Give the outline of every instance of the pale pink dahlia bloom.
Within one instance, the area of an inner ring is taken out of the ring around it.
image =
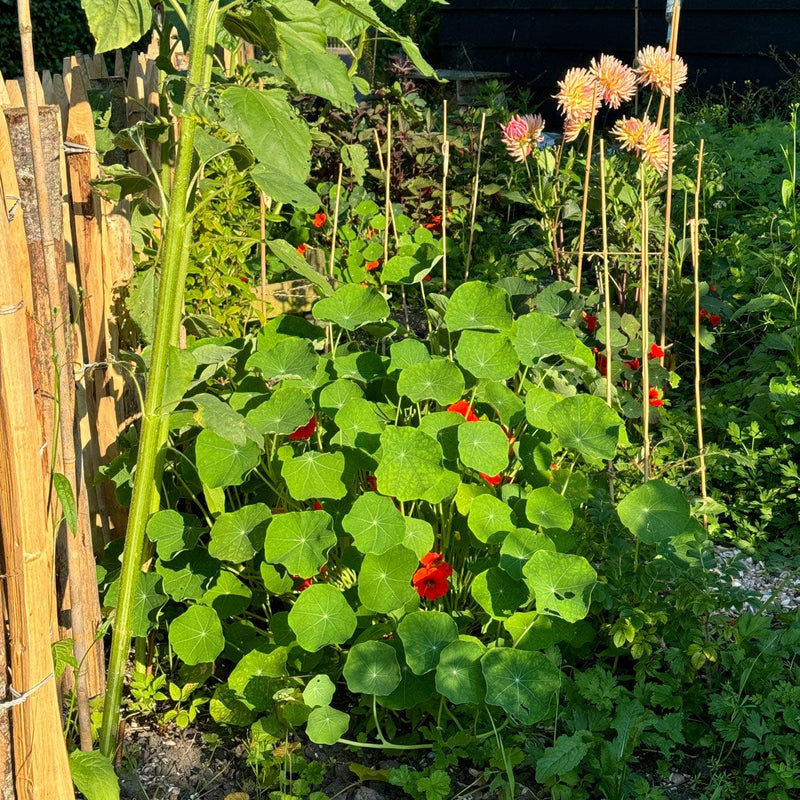
[[[554,96],[557,100],[559,108],[567,119],[580,122],[590,119],[599,107],[601,103],[601,91],[598,86],[595,76],[586,68],[571,68],[565,75],[563,80],[558,82],[559,90],[558,94]]]
[[[657,172],[662,173],[666,170],[669,162],[669,138],[667,130],[659,129],[652,121],[634,118],[622,117],[613,127],[612,134],[619,142],[622,149],[634,152],[638,156],[651,165]]]
[[[648,46],[640,50],[636,60],[637,64],[636,71],[639,83],[646,87],[655,87],[667,97],[671,96],[673,90],[676,94],[681,89],[687,79],[688,72],[686,64],[680,56],[670,57],[669,51],[662,46]]]
[[[618,59],[612,56],[603,54],[599,59],[591,59],[589,71],[597,81],[601,100],[612,108],[617,110],[622,102],[626,102],[632,98],[635,92],[636,84],[636,73]]]
[[[505,125],[500,125],[503,136],[502,140],[511,156],[518,162],[524,162],[526,157],[530,155],[534,147],[543,140],[544,121],[540,114],[534,115],[513,115]]]

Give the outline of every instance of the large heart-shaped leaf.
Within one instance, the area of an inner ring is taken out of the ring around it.
[[[440,654],[447,645],[458,639],[458,630],[454,619],[447,613],[435,611],[419,611],[406,615],[398,625],[398,634],[403,645],[407,664],[415,674],[422,675],[435,669],[438,663]]]
[[[441,652],[435,675],[436,690],[452,702],[458,704],[467,703],[478,704],[483,701],[486,691],[486,686],[481,667],[481,660],[486,648],[477,640],[459,641],[448,644]]]
[[[389,308],[386,299],[374,288],[348,283],[339,287],[331,297],[324,298],[316,302],[311,312],[316,319],[333,322],[345,330],[352,331],[366,324],[377,322],[389,316]]]
[[[357,622],[355,614],[339,589],[329,584],[314,584],[301,593],[289,613],[288,622],[296,637],[298,644],[307,651],[314,652],[328,645],[344,644],[355,632]]]
[[[619,439],[622,420],[601,398],[589,395],[578,395],[566,398],[552,407],[548,413],[554,432],[563,446],[573,448],[586,457],[610,460],[614,458]]]
[[[211,489],[242,484],[247,473],[259,464],[261,457],[261,450],[255,442],[248,440],[242,445],[237,445],[209,430],[202,430],[197,437],[195,451],[198,473],[202,482]]]
[[[401,682],[401,671],[394,649],[386,643],[375,641],[367,641],[355,645],[350,649],[343,670],[343,674],[349,690],[354,694],[362,694],[383,696],[391,694]]]
[[[89,28],[96,41],[95,53],[104,53],[112,50],[125,48],[137,41],[149,31],[153,23],[153,11],[149,0],[87,0],[80,0],[88,21]]]
[[[397,390],[400,395],[407,396],[414,403],[432,399],[441,405],[448,405],[455,402],[462,397],[465,385],[463,374],[457,366],[447,359],[438,356],[430,360],[413,364],[403,369],[397,383]]]
[[[669,485],[661,478],[641,485],[629,493],[619,502],[618,511],[620,519],[630,532],[646,543],[655,544],[680,535],[686,529],[690,519],[690,508],[682,492],[677,488]]]
[[[499,706],[522,723],[529,726],[547,717],[551,702],[561,685],[561,674],[557,667],[542,653],[525,651],[504,647],[497,647],[486,652],[481,661],[481,665],[487,688],[486,699],[487,704]]]
[[[525,365],[532,366],[542,358],[552,355],[569,356],[574,351],[577,340],[573,331],[559,320],[545,314],[532,312],[518,318],[517,322],[515,346],[521,362]]]
[[[213,608],[203,605],[196,605],[191,607],[173,620],[169,627],[169,642],[176,655],[185,663],[191,665],[213,662],[222,651],[225,643],[219,616]]]
[[[118,779],[112,762],[98,750],[90,751],[74,750],[69,756],[69,765],[73,781],[80,792],[88,800],[120,800],[120,788]]]
[[[523,568],[523,573],[528,585],[535,595],[537,611],[541,613],[553,613],[570,622],[574,622],[584,618],[588,614],[592,591],[597,581],[597,574],[589,562],[581,556],[541,549],[534,552]]]
[[[375,472],[379,493],[395,497],[402,502],[421,498],[444,478],[446,473],[442,465],[442,448],[436,440],[416,428],[408,427],[387,426],[381,436],[382,455],[380,463]]]
[[[358,593],[360,601],[368,608],[377,613],[386,614],[403,607],[415,598],[415,591],[411,584],[412,577],[419,565],[418,556],[401,545],[390,549],[379,555],[370,552],[365,556],[360,569],[358,583]],[[392,690],[381,694],[390,694]]]
[[[318,573],[321,566],[325,564],[327,551],[336,543],[336,536],[333,530],[332,518],[326,511],[312,511],[290,512],[274,516],[267,530],[264,546],[264,554],[267,561],[285,566],[289,573],[304,578],[312,577]]]
[[[544,528],[556,528],[567,531],[571,526],[573,521],[573,510],[569,501],[549,486],[545,486],[533,490],[528,496],[526,503],[526,515],[529,521]]]
[[[509,441],[507,436],[500,426],[495,423],[486,421],[478,421],[458,426],[458,442],[459,456],[464,465],[477,471],[492,476],[502,472],[508,465]]]
[[[242,563],[252,558],[262,548],[268,520],[271,516],[270,509],[262,503],[245,505],[235,511],[221,514],[215,521],[211,529],[211,538],[208,551],[214,558],[235,563]]]
[[[505,290],[484,282],[471,281],[460,285],[453,292],[445,312],[445,324],[449,330],[454,331],[469,329],[485,329],[499,331],[505,331],[511,328],[513,320],[509,295]]]
[[[304,500],[326,498],[339,499],[345,496],[347,489],[342,479],[345,467],[344,453],[338,452],[326,452],[308,451],[298,456],[285,459],[281,466],[281,473],[293,498],[297,500]]]
[[[504,334],[469,330],[464,330],[454,351],[459,364],[477,378],[493,381],[505,381],[515,375],[519,367],[519,359],[510,340]]]
[[[355,546],[363,553],[381,554],[402,543],[404,539],[406,528],[403,517],[390,498],[372,492],[359,496],[342,520],[342,528],[352,536]]]

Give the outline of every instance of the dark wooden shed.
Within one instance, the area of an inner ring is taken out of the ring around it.
[[[666,44],[667,26],[664,0],[453,0],[441,10],[440,64],[442,68],[502,71],[551,95],[557,81],[571,66],[584,66],[601,52],[610,53],[631,64],[637,48],[647,44]],[[722,82],[740,84],[748,80],[771,86],[787,76],[770,53],[800,53],[800,0],[683,0],[678,50],[689,66],[689,80],[704,89]]]

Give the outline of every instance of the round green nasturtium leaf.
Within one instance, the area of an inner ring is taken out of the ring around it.
[[[533,611],[517,612],[508,619],[503,620],[503,626],[512,637],[516,649],[527,650],[543,650],[558,642],[568,642],[574,647],[579,647],[587,641],[591,641],[593,634],[591,626],[587,622],[569,623],[562,619]],[[586,626],[592,634],[587,640],[583,636],[583,629],[579,626]]]
[[[368,492],[358,497],[347,514],[342,519],[342,529],[352,536],[355,546],[363,553],[381,554],[403,542],[406,528],[403,516],[390,498],[373,492]]]
[[[506,534],[516,528],[512,520],[512,509],[504,502],[492,494],[478,494],[472,501],[468,514],[468,526],[477,539],[485,543],[496,543],[502,541]]]
[[[257,466],[261,459],[261,451],[258,445],[249,439],[242,445],[235,444],[206,428],[200,432],[196,439],[195,450],[198,474],[203,484],[211,489],[241,484],[249,471]]]
[[[475,499],[479,496],[492,494],[492,489],[487,485],[481,485],[460,483],[455,496],[455,501],[458,512],[464,516],[468,516]]]
[[[555,550],[555,546],[553,542],[548,536],[541,532],[534,531],[528,528],[517,528],[506,535],[500,549],[500,567],[512,577],[519,580],[523,577],[523,567],[533,553],[540,549]]]
[[[404,547],[396,546],[380,554],[367,553],[362,563],[358,580],[358,593],[360,601],[368,608],[377,613],[389,613],[404,606],[415,598],[416,593],[411,581],[414,573],[419,567],[418,557]],[[389,694],[392,690],[384,693]]]
[[[232,512],[223,513],[215,520],[210,533],[209,554],[220,560],[235,563],[242,563],[252,558],[262,547],[268,522],[271,516],[270,510],[263,502],[244,506]]]
[[[472,281],[459,285],[454,291],[445,310],[445,324],[450,331],[470,329],[485,329],[499,331],[505,331],[511,328],[513,320],[509,294],[503,289],[481,281]]]
[[[546,528],[557,528],[563,530],[569,530],[573,521],[573,508],[568,500],[549,486],[545,486],[533,490],[528,496],[526,503],[526,516],[531,523]]]
[[[600,397],[583,394],[566,398],[552,407],[548,413],[553,431],[563,446],[574,449],[586,457],[610,460],[614,458],[619,440],[622,420]]]
[[[399,372],[407,367],[418,363],[431,361],[431,356],[428,347],[421,340],[409,338],[391,344],[390,349],[390,355],[391,359],[390,363],[389,372]]]
[[[524,419],[524,404],[522,399],[511,389],[503,383],[485,380],[480,380],[476,388],[475,398],[478,403],[484,403],[490,405],[496,411],[501,423],[508,428],[515,428]]]
[[[222,620],[240,615],[249,607],[252,597],[252,590],[231,572],[222,571],[211,586],[203,595],[200,602],[205,605],[211,606]]]
[[[450,701],[456,704],[472,703],[477,704],[483,701],[486,691],[486,686],[481,667],[481,659],[486,649],[483,645],[475,641],[459,641],[448,644],[441,652],[435,675],[436,690]]]
[[[396,498],[402,502],[420,499],[446,476],[442,463],[442,449],[437,441],[416,428],[408,427],[387,426],[381,436],[381,460],[375,472],[378,490],[382,494]]]
[[[398,255],[388,259],[381,271],[381,280],[387,283],[413,284],[422,278],[430,269],[430,262],[426,263],[411,255]]]
[[[270,397],[250,410],[246,417],[247,422],[262,434],[280,434],[287,435],[292,433],[309,422],[313,413],[307,393],[300,388],[286,385],[278,387]]]
[[[497,567],[492,567],[487,570],[476,575],[471,586],[471,593],[476,602],[494,619],[502,619],[511,616],[514,612],[528,601],[530,596],[528,589],[524,583],[511,577],[508,573]]]
[[[371,350],[361,349],[359,345],[352,346],[346,351],[340,346],[331,362],[338,378],[356,380],[367,384],[374,380],[385,376],[389,359]]]
[[[266,590],[270,595],[281,595],[290,592],[293,588],[293,581],[290,574],[285,571],[279,571],[272,563],[262,562],[260,565],[260,574]]]
[[[462,415],[452,412],[442,411],[428,413],[423,416],[419,424],[419,429],[438,441],[442,447],[444,460],[454,462],[458,459],[458,440],[457,427],[467,422]]]
[[[425,520],[409,517],[404,517],[405,528],[405,532],[402,545],[415,554],[419,560],[432,549],[434,542],[434,532],[431,524]]]
[[[526,725],[537,723],[547,716],[552,701],[561,684],[561,672],[544,654],[503,647],[497,647],[486,652],[481,661],[481,666],[487,688],[486,703],[500,707]]]
[[[199,600],[210,583],[219,573],[221,564],[215,559],[211,558],[205,550],[200,548],[194,548],[193,550],[182,552],[169,561],[157,560],[155,570],[163,579],[163,591],[176,601],[191,600]]]
[[[435,690],[434,673],[430,672],[424,675],[417,675],[412,672],[407,663],[401,642],[396,639],[387,642],[396,652],[401,674],[401,681],[397,688],[389,695],[375,698],[381,706],[394,710],[406,710],[430,701]]]
[[[334,745],[347,731],[350,719],[348,714],[328,706],[318,706],[310,712],[306,725],[306,733],[309,739],[316,744],[329,745]]]
[[[298,645],[310,652],[315,652],[328,645],[345,643],[353,634],[357,625],[356,615],[342,594],[341,590],[330,584],[313,584],[301,593],[289,613],[289,625],[296,637]]]
[[[242,727],[250,726],[258,716],[258,712],[248,704],[232,689],[226,684],[220,684],[215,690],[209,705],[209,714],[216,723]]]
[[[588,614],[592,591],[597,581],[596,571],[584,557],[572,554],[562,553],[543,549],[535,551],[523,568],[523,574],[528,585],[535,595],[536,610],[541,613],[553,613],[570,622],[574,622],[584,618]]]
[[[309,680],[304,689],[302,695],[304,703],[311,708],[319,706],[328,706],[333,698],[335,691],[335,685],[327,674],[322,673],[316,675]]]
[[[142,573],[137,582],[132,612],[132,630],[135,636],[144,637],[156,626],[159,612],[169,598],[164,592],[162,579],[161,575],[154,573]],[[104,606],[110,608],[117,607],[119,592],[119,579],[116,579],[109,587],[104,599]]]
[[[446,499],[454,496],[460,484],[460,474],[456,472],[444,469],[438,480],[429,487],[427,491],[422,495],[422,499],[433,505],[440,503]]]
[[[290,512],[274,516],[267,530],[264,547],[265,559],[270,562],[283,565],[290,575],[296,575],[302,578],[308,578],[317,574],[326,560],[327,552],[337,541],[331,516],[326,511],[316,510],[312,511]]]
[[[377,322],[388,317],[390,313],[388,303],[381,293],[374,288],[348,283],[339,287],[332,296],[324,298],[316,302],[312,309],[313,316],[319,320],[329,321],[348,331],[353,331],[362,326],[370,323]]]
[[[328,452],[308,451],[298,456],[288,458],[282,462],[281,473],[294,500],[308,500],[324,498],[339,499],[346,495],[347,489],[342,479],[345,467],[344,453],[338,452]]]
[[[275,380],[292,379],[311,380],[314,376],[319,359],[311,341],[303,339],[291,337],[270,345],[253,353],[247,361],[247,369],[259,369],[264,379],[270,381]]]
[[[171,509],[167,509],[156,512],[147,520],[146,532],[149,539],[156,544],[156,550],[161,560],[170,560],[183,551],[192,549],[196,544],[199,537],[203,530],[200,520],[190,514],[180,513]]]
[[[225,643],[219,616],[213,608],[203,605],[190,606],[184,613],[174,619],[169,627],[169,642],[176,655],[185,663],[191,665],[213,662],[222,651]]]
[[[447,359],[440,357],[435,357],[428,361],[416,363],[404,368],[400,374],[397,384],[398,395],[409,397],[411,401],[416,403],[426,400],[434,400],[441,405],[450,405],[460,399],[464,391],[465,383],[463,373],[454,363]]]
[[[508,465],[509,439],[500,426],[495,423],[486,421],[477,421],[458,426],[459,456],[464,465],[479,472],[492,476],[501,473]]]
[[[228,686],[251,706],[261,711],[269,710],[272,705],[272,697],[276,688],[276,679],[285,678],[288,649],[270,644],[261,644],[243,656],[229,676]]]
[[[542,358],[553,355],[568,356],[574,351],[574,347],[577,340],[573,331],[559,320],[545,314],[536,312],[531,312],[518,318],[517,323],[515,346],[521,362],[528,367],[535,364]]]
[[[642,541],[649,544],[655,544],[680,535],[688,526],[690,519],[690,508],[682,492],[677,488],[669,485],[661,478],[641,485],[626,495],[618,504],[618,513],[621,521],[629,531]]]
[[[541,387],[533,386],[528,388],[525,399],[525,415],[528,422],[533,426],[542,430],[550,430],[552,424],[550,418],[549,413],[550,409],[563,399],[561,396]]]
[[[401,673],[395,650],[389,645],[380,641],[367,641],[355,645],[350,649],[343,670],[343,676],[351,693],[384,696],[391,694],[401,683]]]
[[[455,355],[459,364],[477,378],[493,381],[506,381],[516,374],[520,364],[517,354],[510,340],[503,334],[479,331],[464,330],[455,349]]]
[[[334,442],[344,446],[353,447],[374,454],[380,446],[380,436],[387,422],[377,412],[374,404],[362,398],[354,398],[346,401],[342,407],[336,414],[334,421],[340,432],[334,437]]]
[[[326,385],[320,390],[318,403],[320,410],[332,416],[340,409],[344,406],[347,401],[352,399],[363,398],[364,394],[360,386],[356,383],[350,380],[339,378]]]
[[[444,612],[432,611],[419,611],[406,615],[398,625],[398,635],[403,645],[407,664],[415,674],[421,675],[436,669],[441,651],[449,644],[458,639],[458,630],[454,619]]]

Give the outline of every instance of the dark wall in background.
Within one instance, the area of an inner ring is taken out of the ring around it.
[[[570,66],[587,66],[590,59],[605,51],[631,64],[635,53],[635,8],[638,4],[639,45],[666,44],[665,0],[547,0],[453,0],[441,9],[439,68],[505,71],[517,80],[532,84],[538,95],[553,95],[557,82]],[[800,53],[800,0],[683,0],[678,48],[689,68],[689,80],[702,89],[724,82],[756,81],[771,86],[787,76],[769,54],[771,46],[780,53]]]

